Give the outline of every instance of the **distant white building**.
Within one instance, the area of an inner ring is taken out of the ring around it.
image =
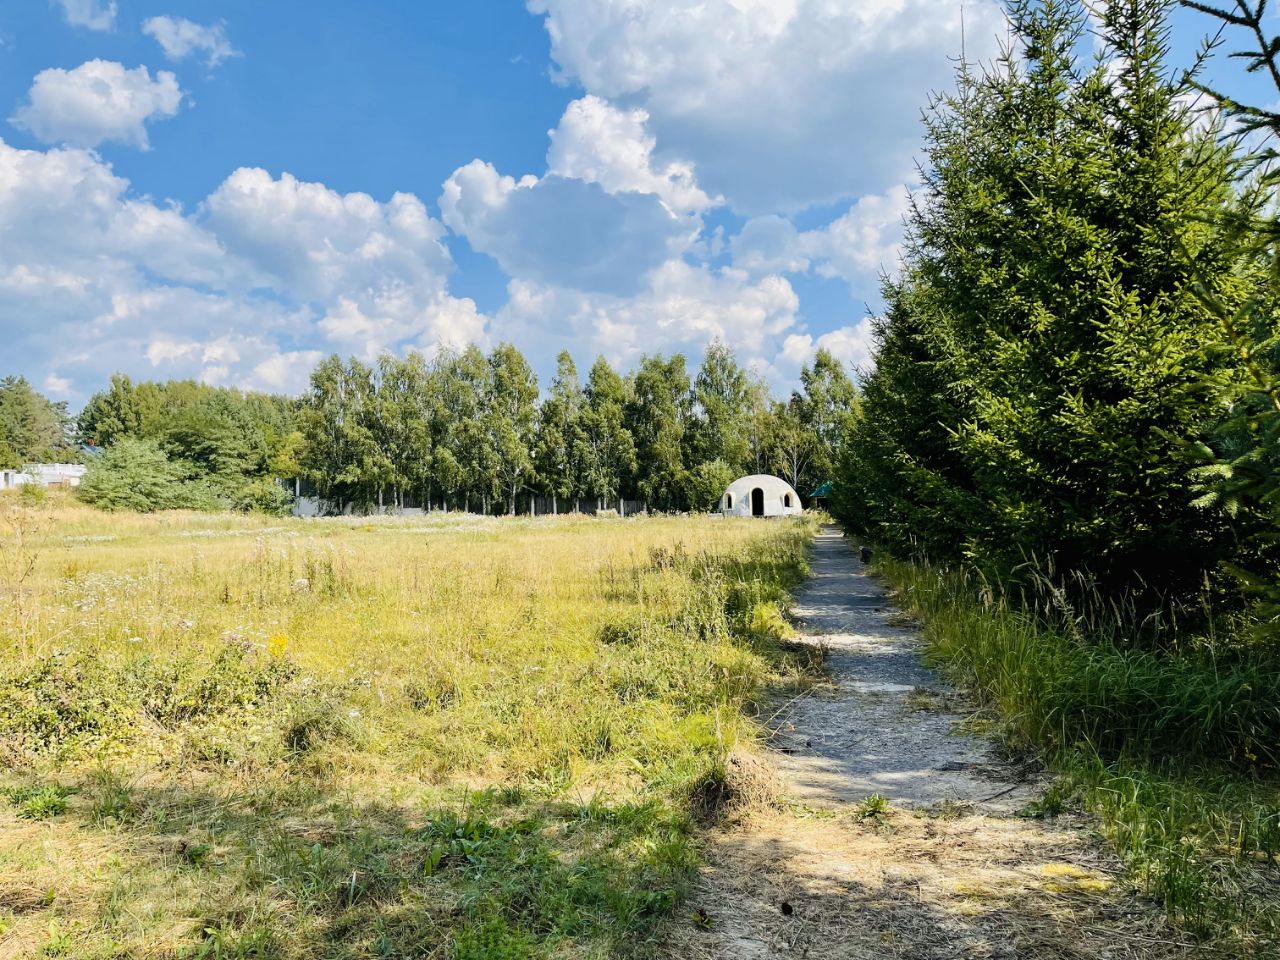
[[[12,489],[29,484],[45,487],[78,487],[86,471],[85,464],[28,464],[21,470],[0,470],[0,489]]]
[[[725,516],[741,516],[772,517],[802,514],[803,510],[797,492],[785,481],[772,475],[753,475],[738,479],[729,486],[721,498],[717,512]]]

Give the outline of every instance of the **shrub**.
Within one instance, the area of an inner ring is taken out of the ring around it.
[[[26,507],[35,507],[43,505],[47,500],[47,490],[42,485],[34,483],[22,484],[18,489],[20,502]]]
[[[274,478],[263,477],[248,482],[233,494],[233,505],[236,510],[248,513],[260,513],[276,516],[288,515],[293,503],[293,496],[278,482]]]
[[[183,478],[180,471],[154,442],[127,438],[119,441],[91,461],[78,491],[79,497],[85,502],[106,510],[132,510],[140,513],[176,507]]]

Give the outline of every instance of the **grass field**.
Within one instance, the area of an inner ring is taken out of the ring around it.
[[[814,665],[784,643],[787,593],[803,574],[810,526],[701,518],[494,520],[448,515],[420,519],[303,521],[193,514],[106,515],[54,497],[42,505],[0,498],[0,955],[8,957],[589,957],[644,955],[662,936],[662,921],[677,909],[697,858],[694,825],[734,800],[731,748],[756,734],[752,710],[770,691],[806,684]]]

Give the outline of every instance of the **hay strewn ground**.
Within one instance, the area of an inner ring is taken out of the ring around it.
[[[732,745],[755,730],[744,717],[767,689],[805,684],[809,658],[783,649],[780,610],[805,567],[806,525],[703,520],[484,520],[468,517],[310,522],[188,514],[108,516],[59,500],[37,507],[0,501],[0,789],[0,954],[15,956],[146,957],[597,956],[645,952],[689,882],[695,861],[693,816],[712,817],[734,792],[725,760]]]

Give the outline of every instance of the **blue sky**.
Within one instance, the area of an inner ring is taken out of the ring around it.
[[[866,363],[869,331],[863,304],[877,305],[878,272],[893,265],[920,132],[917,113],[929,90],[947,84],[960,43],[959,3],[949,0],[471,0],[467,3],[315,0],[10,0],[0,12],[0,326],[6,341],[0,373],[21,372],[48,393],[77,405],[115,369],[142,378],[188,377],[271,390],[298,390],[318,357],[334,351],[370,359],[382,352],[512,340],[546,373],[557,350],[568,347],[583,365],[599,353],[626,367],[646,352],[682,350],[694,355],[719,335],[768,380],[785,387],[819,345],[852,364]],[[995,3],[968,0],[965,16],[970,55],[990,54],[1002,22]],[[1185,11],[1177,19],[1179,52],[1188,55],[1205,24]]]

